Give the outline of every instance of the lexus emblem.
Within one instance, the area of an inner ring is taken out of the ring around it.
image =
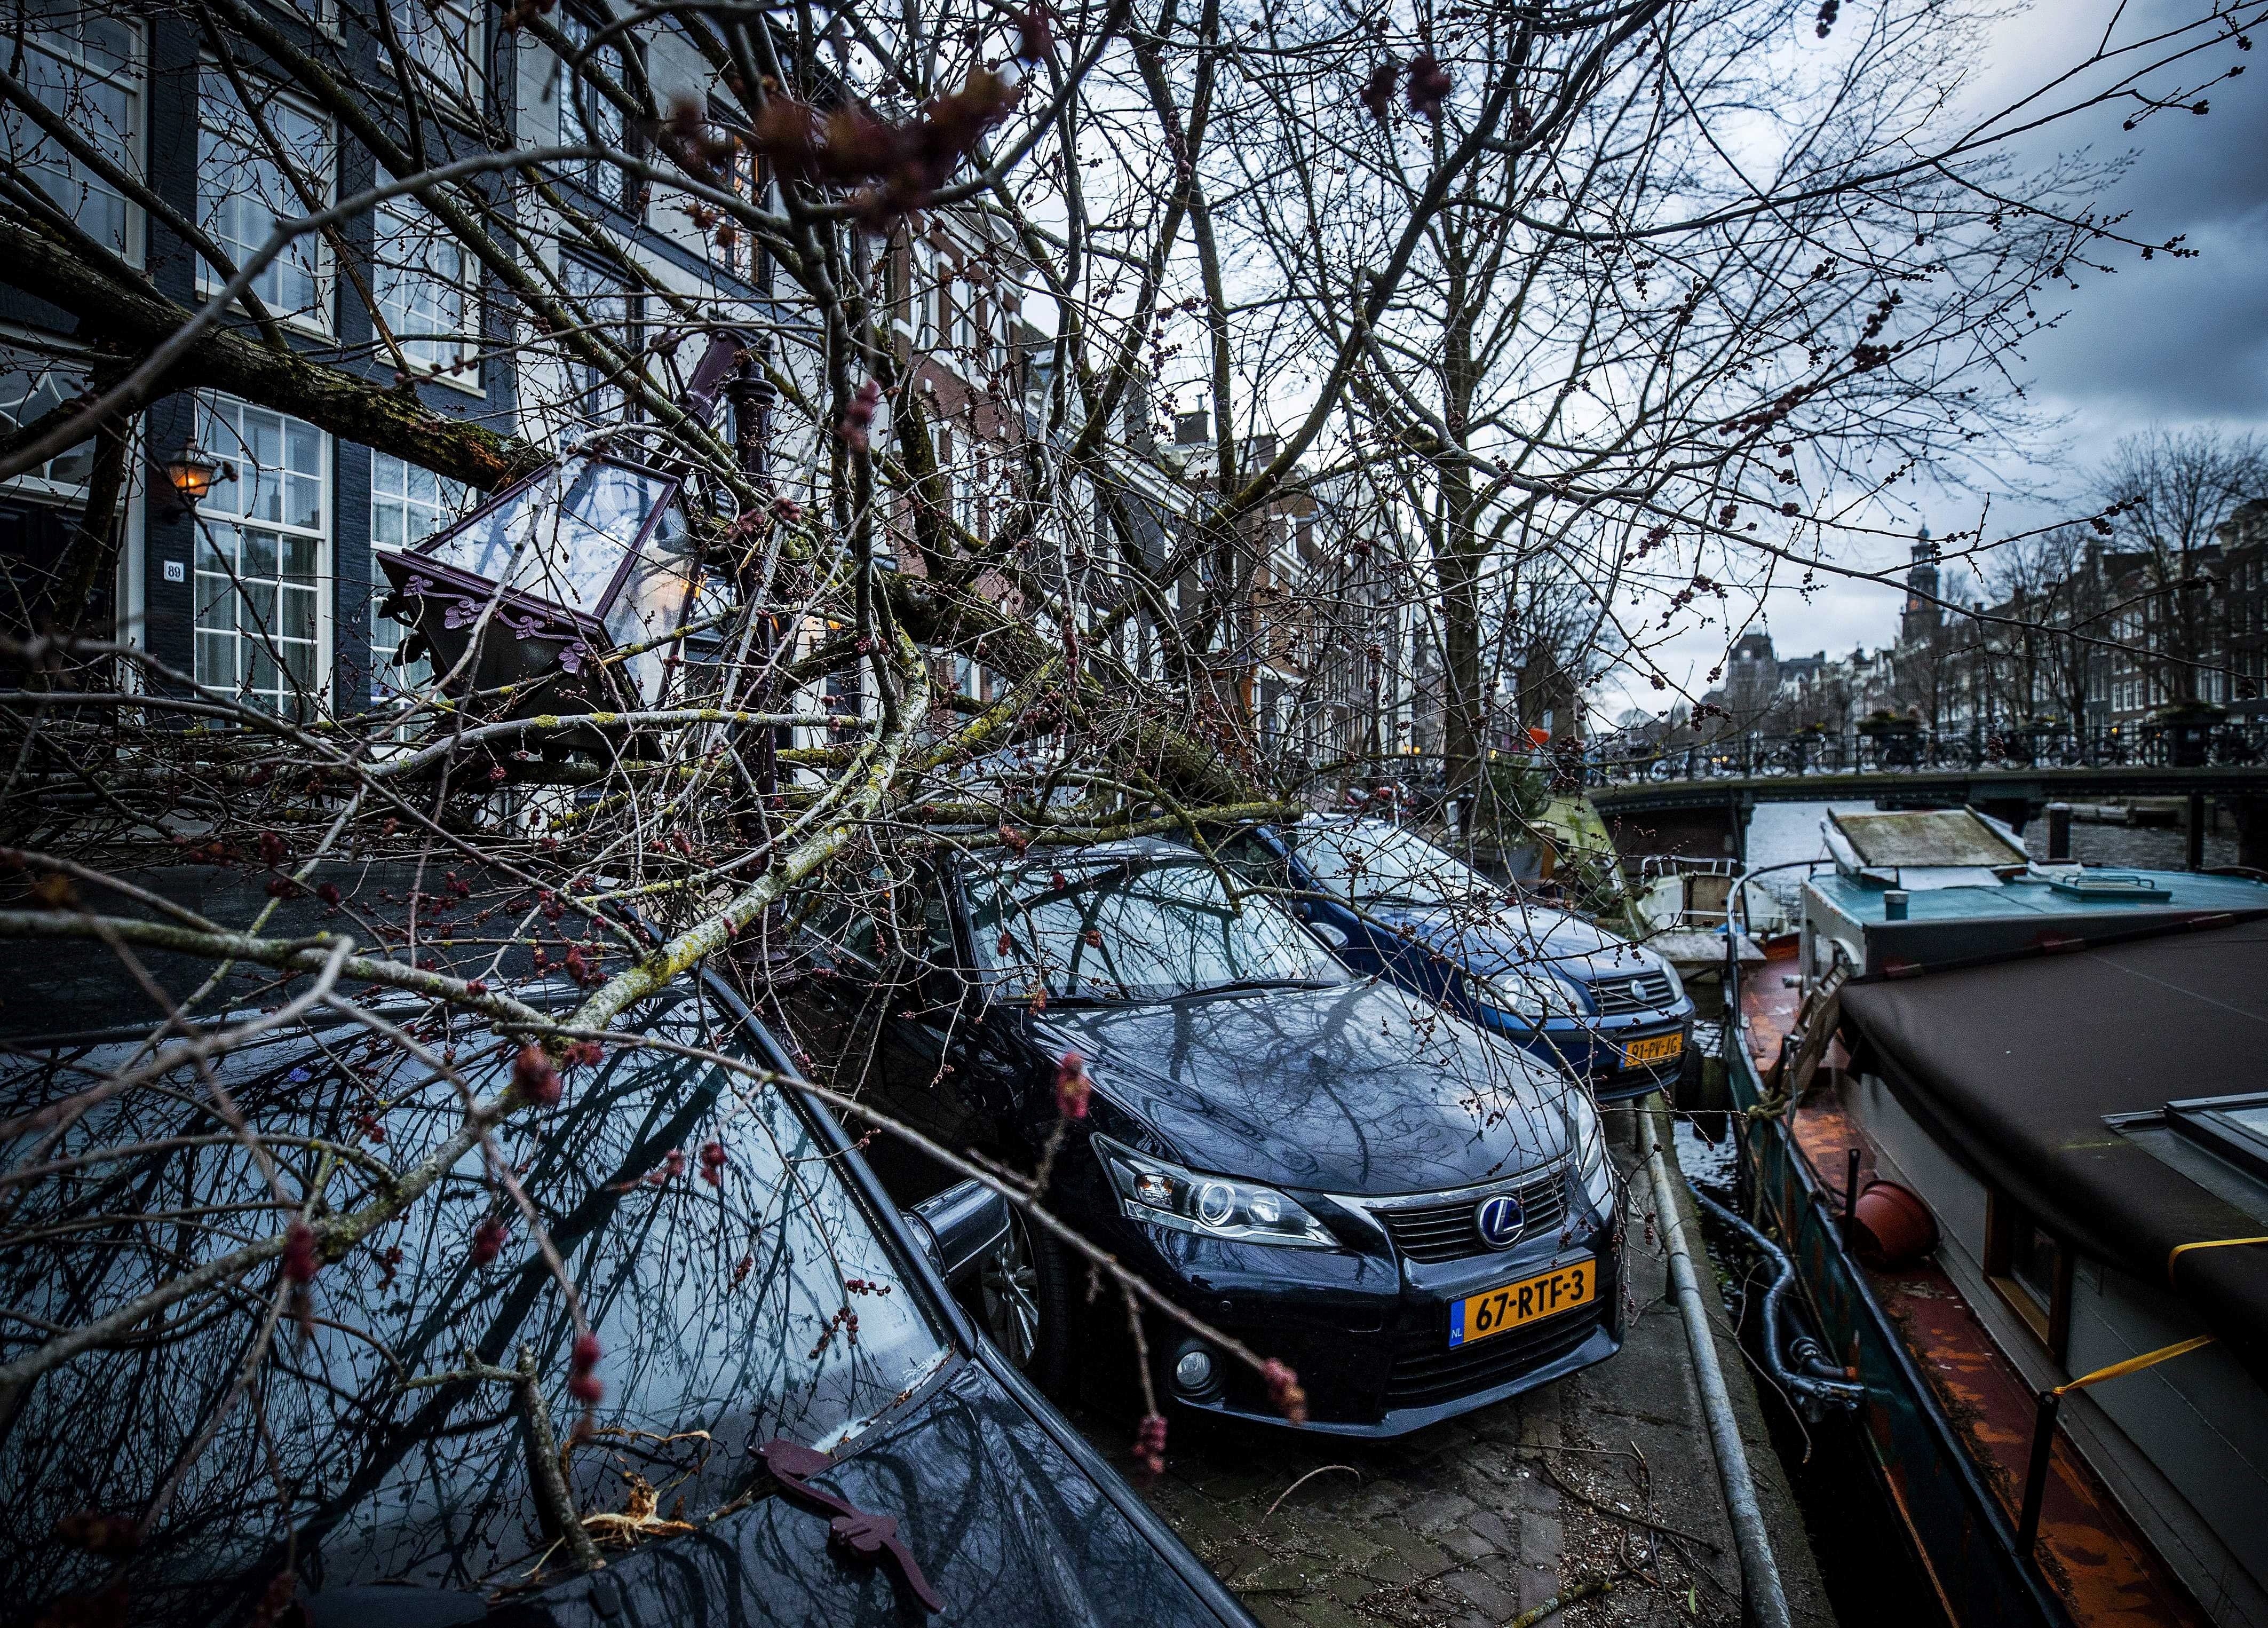
[[[1517,1198],[1506,1193],[1483,1199],[1476,1206],[1474,1214],[1475,1226],[1482,1242],[1490,1249],[1498,1250],[1508,1249],[1518,1241],[1524,1227],[1524,1212]]]

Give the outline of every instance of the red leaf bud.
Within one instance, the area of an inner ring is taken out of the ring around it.
[[[295,1219],[287,1229],[283,1261],[284,1273],[290,1281],[303,1285],[312,1281],[321,1264],[314,1232],[304,1220]]]
[[[502,1219],[492,1217],[482,1221],[475,1229],[469,1252],[470,1262],[476,1266],[486,1266],[497,1258],[509,1237],[508,1229]]]
[[[512,1072],[512,1087],[525,1100],[544,1109],[556,1106],[562,1097],[562,1085],[559,1074],[549,1057],[538,1045],[531,1044],[523,1049],[515,1058]]]
[[[1087,1114],[1092,1087],[1085,1071],[1082,1055],[1076,1051],[1069,1051],[1061,1058],[1056,1081],[1056,1091],[1059,1111],[1064,1117],[1075,1120],[1084,1119]]]

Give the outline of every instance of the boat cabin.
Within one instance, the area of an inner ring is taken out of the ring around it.
[[[1789,1241],[1823,1345],[1867,1388],[1863,1422],[1893,1503],[1953,1622],[2268,1624],[2268,885],[2244,876],[2032,865],[2007,828],[1962,809],[1938,814],[1837,816],[1825,832],[1832,863],[1802,888],[1800,943],[1743,979],[1733,1094],[1749,1113],[1749,1153],[1760,1203]]]

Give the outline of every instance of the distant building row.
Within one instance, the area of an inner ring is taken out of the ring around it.
[[[2093,541],[2021,577],[1990,604],[1946,581],[1938,546],[1925,532],[1914,546],[1899,634],[1894,645],[1844,656],[1778,656],[1768,631],[1746,634],[1729,650],[1723,688],[1704,697],[1704,707],[1721,709],[1720,728],[1781,735],[1809,729],[1841,733],[1884,713],[1916,720],[1940,733],[2049,726],[2096,730],[2137,726],[2189,703],[2218,708],[2233,720],[2268,718],[2268,498],[2240,505],[2207,547],[2180,554],[2154,546],[2120,548]]]

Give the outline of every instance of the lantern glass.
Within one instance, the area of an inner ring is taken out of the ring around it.
[[[608,595],[656,510],[666,505],[674,484],[668,478],[612,461],[581,457],[546,469],[438,541],[429,552],[434,561],[584,615],[603,619]],[[667,511],[664,524],[674,521],[674,511]]]
[[[177,495],[184,504],[194,506],[208,496],[220,472],[217,463],[201,451],[193,439],[186,445],[180,455],[165,465],[165,473]]]
[[[689,615],[703,580],[685,522],[674,502],[675,479],[600,454],[578,454],[540,471],[417,550],[424,559],[462,579],[503,585],[511,597],[555,608],[585,630],[589,655],[665,638]],[[644,704],[660,704],[669,669],[666,645],[624,659],[614,669]],[[568,665],[579,671],[584,655],[573,654]]]

